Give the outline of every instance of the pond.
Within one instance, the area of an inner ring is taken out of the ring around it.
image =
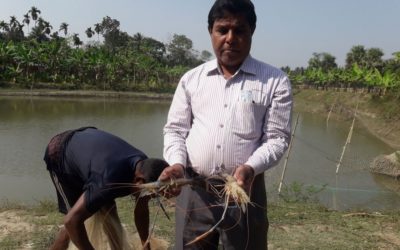
[[[16,201],[30,203],[46,198],[55,199],[55,192],[42,159],[46,145],[53,135],[66,130],[86,126],[94,126],[119,136],[142,150],[151,157],[162,157],[162,148],[163,142],[162,129],[165,124],[170,103],[169,101],[152,101],[121,99],[93,98],[11,97],[2,96],[0,102],[0,200]],[[288,160],[287,168],[284,180],[284,187],[293,187],[293,182],[303,184],[303,188],[312,187],[318,188],[324,187],[322,192],[318,194],[319,201],[328,207],[341,210],[355,208],[378,210],[393,209],[400,207],[400,195],[390,187],[398,185],[393,179],[372,174],[368,171],[368,167],[373,158],[381,154],[391,154],[394,150],[371,135],[361,125],[356,122],[351,142],[347,147],[339,172],[336,176],[336,166],[349,130],[351,122],[326,121],[326,117],[302,112],[299,116],[299,121]],[[266,172],[267,189],[271,199],[275,198],[283,167],[284,158],[279,165]],[[294,114],[294,120],[298,114]]]

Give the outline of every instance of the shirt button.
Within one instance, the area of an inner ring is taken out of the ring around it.
[[[229,106],[226,104],[224,104],[224,108],[227,108]]]
[[[219,127],[222,128],[225,126],[222,124],[220,124]]]
[[[221,147],[221,145],[217,145],[217,149],[220,149]]]

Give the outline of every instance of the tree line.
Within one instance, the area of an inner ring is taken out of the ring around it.
[[[332,88],[358,91],[362,91],[379,95],[385,95],[388,91],[395,94],[400,99],[400,51],[393,53],[393,57],[383,61],[384,52],[379,48],[366,48],[362,45],[357,45],[352,47],[346,56],[345,67],[339,67],[335,61],[337,59],[332,55],[326,52],[320,53],[314,53],[308,62],[308,67],[304,68],[300,67],[292,70],[290,67],[284,67],[282,68],[288,75],[294,85],[301,85],[312,86],[318,88],[327,89]]]
[[[165,91],[172,90],[182,74],[189,69],[202,63],[212,57],[211,53],[207,51],[198,52],[193,47],[192,41],[184,35],[174,34],[168,43],[164,43],[140,33],[130,35],[120,29],[120,22],[108,16],[104,17],[101,21],[86,29],[85,33],[89,40],[84,44],[77,33],[70,34],[68,23],[62,22],[58,29],[53,26],[41,17],[41,11],[33,6],[23,17],[20,22],[15,16],[11,16],[9,21],[0,21],[0,86],[7,87],[77,89],[94,89],[148,91]]]
[[[70,33],[68,23],[62,22],[57,29],[41,17],[41,11],[33,5],[20,22],[14,15],[7,21],[0,21],[0,87],[79,89],[127,90],[134,91],[172,91],[182,74],[191,68],[209,60],[213,55],[207,51],[198,52],[194,49],[192,41],[184,35],[174,34],[167,44],[139,33],[130,36],[127,32],[121,30],[119,21],[108,16],[104,17],[101,21],[86,29],[85,33],[89,40],[84,44],[77,33]],[[332,88],[351,89],[377,93],[382,95],[389,91],[400,93],[400,51],[394,53],[392,58],[383,61],[384,54],[380,48],[366,48],[362,45],[356,45],[347,53],[345,67],[340,67],[335,63],[336,58],[328,53],[314,53],[308,62],[308,66],[292,69],[288,66],[282,68],[288,75],[294,85],[304,85],[327,89]]]

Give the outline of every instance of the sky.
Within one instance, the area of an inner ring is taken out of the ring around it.
[[[286,66],[295,67],[306,67],[313,53],[327,52],[336,57],[336,61],[339,66],[344,66],[346,55],[354,45],[363,45],[366,49],[374,47],[382,49],[385,54],[384,59],[393,57],[392,53],[400,50],[400,0],[253,0],[257,16],[257,27],[253,37],[251,56],[278,67]],[[65,22],[69,24],[69,33],[79,33],[81,40],[88,41],[84,31],[107,16],[120,21],[120,29],[132,35],[138,32],[147,37],[151,37],[167,44],[174,34],[184,35],[192,40],[194,49],[198,51],[207,50],[213,54],[212,47],[207,29],[207,17],[214,0],[63,0],[0,0],[0,20],[8,21],[13,14],[19,21],[23,21],[23,16],[33,5],[41,11],[41,16],[53,26],[54,30],[58,30],[61,23]]]

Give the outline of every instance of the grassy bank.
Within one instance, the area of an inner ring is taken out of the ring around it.
[[[379,96],[366,93],[360,93],[316,90],[312,89],[296,89],[294,92],[294,102],[295,110],[314,113],[326,116],[330,115],[330,119],[348,120],[352,120],[355,112],[357,118],[356,122],[360,123],[364,126],[374,135],[395,149],[400,150],[400,99],[396,96]]]
[[[293,203],[282,203],[269,204],[268,211],[270,223],[269,238],[269,249],[400,249],[400,212],[368,213],[359,211],[345,212],[330,211],[315,204]],[[54,238],[61,220],[60,214],[56,212],[56,204],[49,201],[43,201],[32,207],[26,207],[16,204],[3,204],[0,208],[0,249],[46,249]],[[172,244],[171,239],[174,239],[173,209],[171,205],[166,207],[172,221],[168,221],[160,211],[155,222],[153,237],[165,242],[171,250]],[[121,218],[131,236],[136,232],[133,222],[133,205],[129,199],[120,199],[118,203]],[[156,205],[152,205],[152,221],[158,209]]]
[[[0,96],[22,96],[45,97],[75,97],[80,98],[84,97],[119,98],[132,98],[155,99],[171,99],[173,94],[167,93],[143,92],[125,92],[109,91],[87,90],[28,90],[18,89],[20,90],[0,89]]]

